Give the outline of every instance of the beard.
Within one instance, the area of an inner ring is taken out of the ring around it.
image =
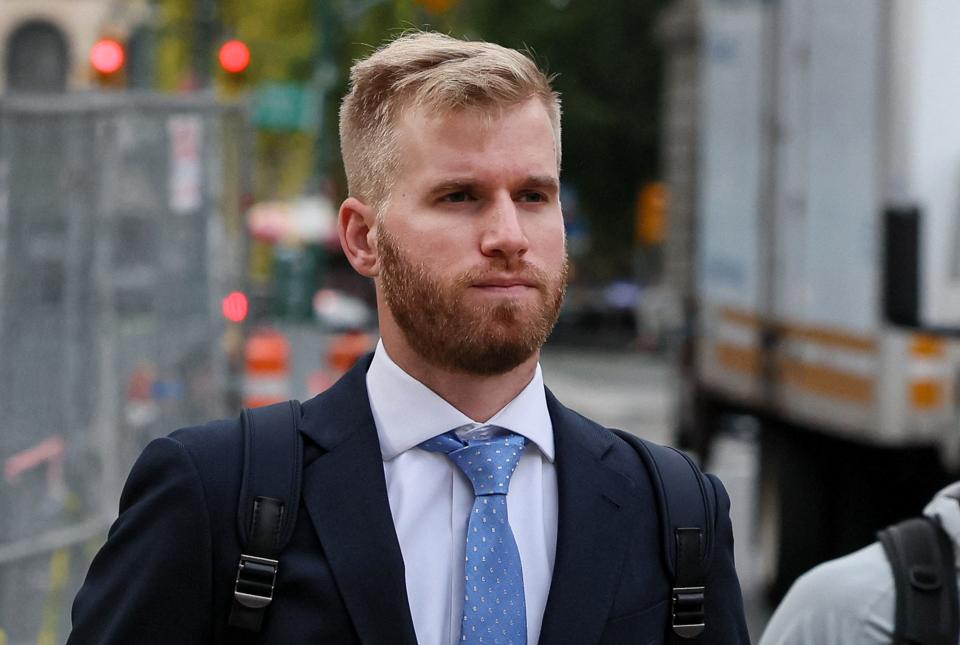
[[[558,274],[551,275],[521,258],[494,258],[488,266],[464,272],[449,279],[430,273],[424,265],[415,261],[382,226],[378,228],[377,239],[381,265],[379,279],[385,301],[407,342],[418,355],[433,366],[447,370],[481,376],[501,375],[520,365],[542,347],[556,323],[565,292],[568,269],[566,257]],[[470,303],[464,297],[472,285],[484,282],[486,276],[507,274],[521,278],[535,288],[539,296],[536,302],[506,298]]]

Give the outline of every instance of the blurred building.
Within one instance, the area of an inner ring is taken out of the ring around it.
[[[3,0],[0,10],[0,45],[4,61],[0,67],[0,91],[40,92],[44,93],[86,89],[96,81],[89,60],[89,53],[96,42],[103,37],[126,39],[135,25],[142,23],[149,12],[148,0]]]

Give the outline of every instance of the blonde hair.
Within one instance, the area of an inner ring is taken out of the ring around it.
[[[558,169],[560,162],[560,98],[550,85],[552,78],[546,76],[528,56],[518,51],[486,42],[460,40],[434,32],[405,33],[353,65],[350,74],[350,90],[342,101],[339,126],[341,150],[350,195],[382,209],[388,199],[400,165],[396,125],[404,109],[426,109],[440,113],[478,107],[484,115],[536,98],[543,102],[552,125],[556,144]]]

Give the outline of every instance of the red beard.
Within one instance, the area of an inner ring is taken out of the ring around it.
[[[565,259],[559,275],[552,276],[522,259],[494,259],[488,267],[465,272],[447,281],[429,273],[425,266],[413,260],[381,225],[377,238],[381,264],[380,283],[386,303],[408,343],[419,356],[432,365],[447,370],[483,376],[503,374],[520,365],[542,347],[556,322],[565,292],[568,268]],[[516,276],[536,288],[539,298],[533,303],[506,299],[476,304],[465,303],[464,295],[472,285],[483,283],[485,277],[494,274]]]

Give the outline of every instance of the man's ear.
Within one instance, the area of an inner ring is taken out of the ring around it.
[[[356,271],[366,277],[376,277],[379,271],[378,254],[376,246],[376,214],[375,209],[354,197],[349,197],[340,205],[338,221],[338,231],[343,250],[347,258]]]

